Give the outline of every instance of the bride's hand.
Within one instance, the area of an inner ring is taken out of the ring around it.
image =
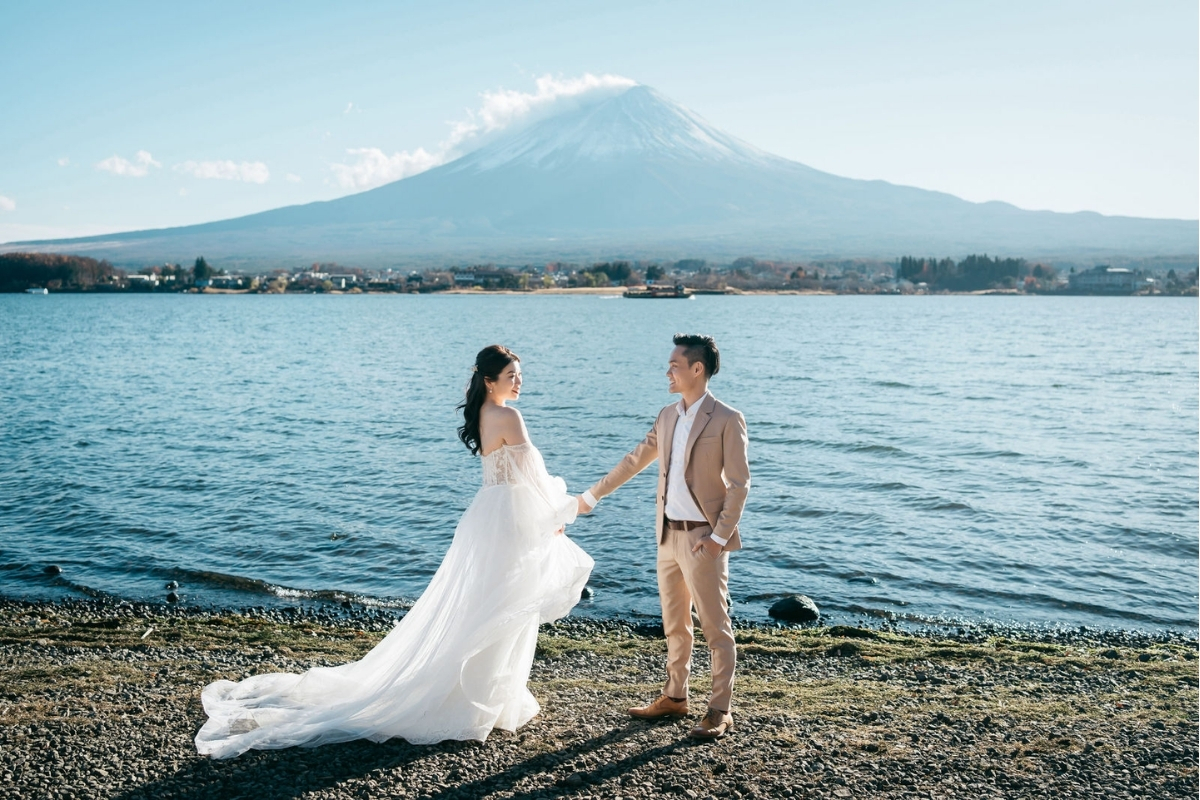
[[[554,531],[554,535],[563,535],[565,526],[561,526],[556,530]]]

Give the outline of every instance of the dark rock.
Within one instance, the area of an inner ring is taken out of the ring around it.
[[[180,597],[176,592],[172,591],[167,594],[166,599],[168,603],[175,603],[179,601]]]
[[[62,570],[59,565],[49,565],[44,568],[43,573],[50,576],[55,576],[61,574]]]
[[[594,590],[589,586],[585,585],[582,590],[581,595],[581,599],[591,599],[594,595]]]
[[[1144,652],[1138,655],[1138,662],[1149,662],[1155,660],[1155,656],[1150,653]]]
[[[805,595],[790,595],[779,600],[771,606],[768,613],[771,617],[791,622],[809,622],[819,620],[820,612],[815,603]]]
[[[169,590],[173,590],[179,588],[179,584],[177,582],[172,580],[165,584],[165,588]]]
[[[1109,649],[1102,652],[1101,655],[1102,657],[1110,659],[1120,659],[1120,653],[1115,649]]]

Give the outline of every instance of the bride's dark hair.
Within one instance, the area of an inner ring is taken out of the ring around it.
[[[477,354],[470,381],[466,389],[464,401],[456,408],[463,413],[464,423],[458,430],[458,436],[474,456],[478,455],[482,449],[480,427],[480,410],[488,392],[485,380],[496,381],[503,370],[511,363],[521,361],[516,354],[502,345],[491,345],[484,348]]]

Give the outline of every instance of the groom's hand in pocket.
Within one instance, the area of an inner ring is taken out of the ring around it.
[[[714,559],[718,557],[722,551],[722,546],[706,535],[696,543],[692,549],[692,553],[700,552]]]

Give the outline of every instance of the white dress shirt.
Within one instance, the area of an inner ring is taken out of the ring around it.
[[[693,497],[685,482],[685,466],[687,443],[699,408],[708,396],[706,392],[685,411],[682,399],[677,403],[678,418],[673,435],[670,461],[667,472],[667,486],[664,513],[668,519],[676,521],[688,521],[708,523]],[[594,508],[597,499],[587,490],[582,496],[585,502]],[[710,538],[723,547],[728,540],[710,534]]]
[[[676,521],[706,522],[704,515],[693,498],[686,484],[685,477],[685,464],[687,443],[699,408],[709,394],[707,392],[685,411],[682,399],[676,405],[678,418],[673,435],[671,454],[667,472],[667,485],[664,511],[667,518]]]

